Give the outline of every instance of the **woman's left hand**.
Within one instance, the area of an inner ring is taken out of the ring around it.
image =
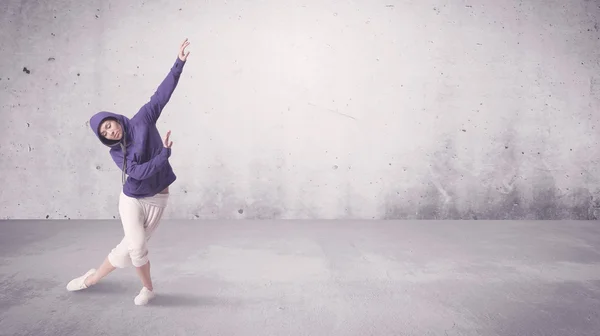
[[[171,148],[173,144],[173,142],[169,140],[171,132],[170,130],[169,130],[166,135],[163,141],[164,148]]]
[[[190,53],[189,50],[186,54],[185,51],[185,49],[190,43],[187,38],[186,38],[182,44],[181,44],[178,57],[179,57],[180,60],[185,62]]]

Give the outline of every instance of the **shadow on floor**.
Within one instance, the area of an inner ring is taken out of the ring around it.
[[[157,293],[156,297],[151,301],[150,305],[154,306],[165,307],[197,306],[219,305],[223,303],[218,298],[212,297],[203,297],[195,296],[188,294]]]
[[[103,281],[105,282],[100,282],[95,285],[88,288],[84,290],[74,292],[74,293],[101,294],[99,295],[114,294],[118,294],[135,293],[137,287],[130,286],[126,286],[119,282],[113,281]]]
[[[187,293],[172,293],[159,291],[150,304],[159,307],[185,307],[200,306],[227,305],[236,304],[229,299],[205,296],[198,296]],[[139,286],[128,283],[113,281],[104,281],[99,283],[84,290],[68,293],[68,296],[72,294],[86,296],[90,295],[93,296],[131,295],[135,296],[139,291]]]

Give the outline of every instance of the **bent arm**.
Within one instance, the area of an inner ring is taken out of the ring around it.
[[[175,63],[170,70],[165,79],[164,79],[150,99],[150,101],[143,106],[138,113],[147,123],[156,123],[161,114],[162,111],[170,99],[177,85],[185,63],[178,57]]]
[[[154,175],[160,171],[166,164],[171,153],[171,149],[163,147],[160,153],[147,162],[139,164],[134,162],[127,162],[127,166],[125,169],[125,173],[131,177],[137,180],[142,180],[150,177]],[[112,154],[113,159],[120,169],[124,168],[123,167],[123,160],[122,151],[118,154]]]

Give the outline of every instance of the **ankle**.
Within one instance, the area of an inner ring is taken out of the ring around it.
[[[95,278],[96,273],[93,274],[87,277],[84,281],[85,285],[89,287],[90,286],[95,285],[97,282]]]

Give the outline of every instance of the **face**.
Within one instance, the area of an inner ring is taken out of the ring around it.
[[[100,129],[100,134],[104,137],[109,140],[121,140],[122,136],[122,128],[120,124],[115,120],[109,119],[110,120],[105,120],[101,125],[99,131]]]

